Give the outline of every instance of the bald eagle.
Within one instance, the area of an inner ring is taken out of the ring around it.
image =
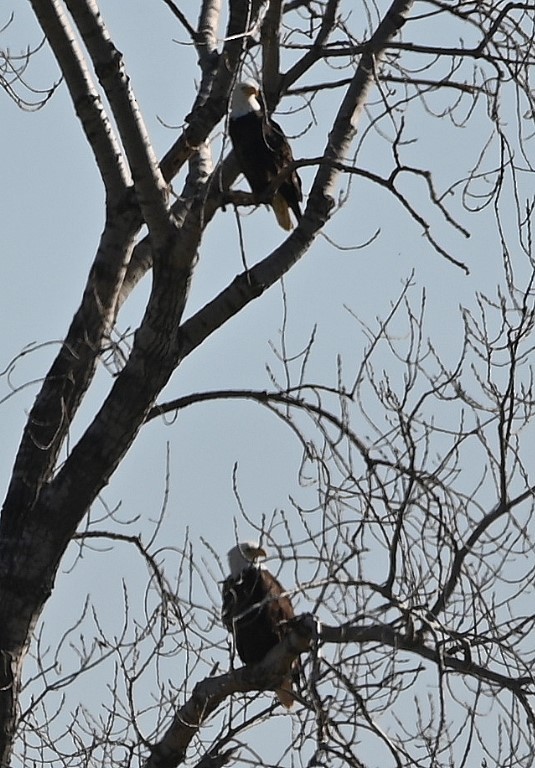
[[[268,570],[257,563],[266,557],[266,551],[256,543],[244,542],[232,548],[228,554],[230,575],[224,582],[222,591],[223,603],[222,617],[224,625],[233,636],[236,648],[241,659],[245,664],[254,664],[260,662],[274,646],[282,640],[286,631],[286,622],[295,616],[292,605],[279,582]],[[292,675],[282,680],[281,687],[275,691],[280,702],[287,708],[291,707],[294,701],[292,693]]]
[[[240,169],[246,178],[254,194],[261,195],[276,176],[294,160],[290,146],[280,126],[270,118],[268,119],[259,100],[260,91],[253,83],[241,82],[236,85],[233,95],[229,127],[230,136]],[[281,183],[270,202],[280,226],[289,232],[293,226],[289,212],[290,208],[299,223],[302,215],[299,203],[303,198],[300,178],[294,169]]]

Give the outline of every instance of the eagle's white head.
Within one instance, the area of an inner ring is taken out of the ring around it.
[[[238,578],[244,569],[256,564],[261,560],[265,559],[267,555],[266,551],[256,542],[241,542],[229,550],[228,555],[228,560],[232,578]]]
[[[262,108],[258,98],[260,94],[259,88],[257,84],[251,81],[242,81],[237,83],[232,94],[231,109],[231,118],[234,119],[244,116],[252,112],[261,112]]]

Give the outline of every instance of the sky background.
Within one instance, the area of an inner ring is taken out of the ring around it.
[[[471,269],[468,276],[434,251],[415,222],[388,193],[358,178],[352,181],[349,200],[324,230],[309,253],[284,279],[287,305],[286,341],[290,355],[302,351],[316,326],[316,339],[308,367],[308,380],[335,386],[339,354],[350,382],[357,371],[368,340],[354,314],[375,330],[410,277],[410,299],[417,308],[424,290],[426,298],[425,332],[448,365],[456,363],[462,346],[461,303],[474,309],[476,291],[492,295],[503,278],[501,251],[492,209],[470,216],[462,209],[458,194],[450,197],[451,210],[472,233],[469,241],[443,221],[426,198],[423,182],[406,177],[402,187],[428,219],[439,242]],[[39,112],[21,111],[1,93],[2,275],[0,294],[3,333],[0,345],[0,431],[0,487],[6,487],[27,411],[78,304],[103,224],[103,189],[88,146],[75,116],[64,85]],[[154,421],[145,427],[101,497],[107,508],[118,508],[117,518],[132,521],[128,531],[145,535],[165,502],[167,512],[160,545],[181,548],[188,536],[198,565],[211,558],[203,540],[223,558],[236,539],[258,535],[241,517],[233,488],[233,468],[245,512],[259,526],[263,516],[280,522],[273,535],[286,536],[281,521],[286,516],[294,526],[291,498],[311,504],[315,491],[298,483],[302,446],[282,423],[255,403],[230,401],[193,406],[168,423]],[[157,154],[161,156],[175,140],[193,101],[198,74],[195,53],[180,26],[161,2],[135,0],[105,0],[99,4],[114,41],[123,54]],[[193,392],[224,388],[272,388],[266,365],[284,382],[282,367],[271,347],[280,347],[285,304],[278,284],[221,329],[185,361],[162,394],[161,401]],[[448,119],[434,119],[416,102],[406,111],[404,161],[430,170],[440,192],[473,168],[490,129],[483,101],[477,103],[470,127],[458,128]],[[110,626],[119,619],[113,606],[121,604],[121,580],[113,577],[131,569],[133,554],[125,545],[109,553],[87,554],[71,573],[76,547],[69,552],[57,581],[57,591],[42,619],[60,627],[71,610],[74,616],[87,593],[105,613]],[[190,316],[243,269],[234,212],[219,212],[205,235],[186,313]],[[337,107],[337,93],[322,94],[312,115],[298,98],[285,100],[276,117],[291,137],[296,158],[320,155],[329,123]],[[246,210],[242,219],[248,264],[263,258],[284,237],[269,210]],[[0,37],[0,47],[15,53],[42,40],[28,4],[8,2],[0,9],[2,26],[16,4],[14,22]],[[369,115],[365,115],[357,143],[356,165],[387,174],[392,164],[390,144],[369,130]],[[82,432],[113,380],[103,365],[72,429],[73,442]],[[121,312],[118,327],[121,333],[134,330],[142,315],[151,282],[147,275]],[[35,55],[25,78],[34,88],[45,88],[60,77],[51,56],[45,49]],[[389,376],[394,387],[402,385],[402,371],[385,348],[377,353],[378,375]],[[438,37],[456,45],[458,30],[441,27],[439,35],[429,21],[427,43]],[[206,605],[218,600],[216,580],[223,574],[214,566],[211,593],[198,598]],[[490,171],[499,159],[495,143],[482,164]],[[402,313],[395,329],[402,341],[409,331]],[[307,168],[301,172],[306,195],[314,173]],[[512,233],[516,227],[512,207],[508,218],[506,204],[506,225]],[[91,517],[105,516],[105,505],[96,503]],[[443,96],[431,95],[430,106],[439,110]],[[23,350],[28,350],[12,370],[9,363]],[[378,232],[376,240],[365,248],[355,249]],[[281,573],[291,580],[294,573],[289,565]],[[222,142],[215,140],[216,157]]]

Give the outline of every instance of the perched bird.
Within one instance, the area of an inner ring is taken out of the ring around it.
[[[246,665],[260,662],[272,648],[282,640],[286,632],[286,622],[294,617],[292,604],[279,582],[266,568],[257,563],[266,557],[266,551],[256,543],[244,542],[238,544],[229,551],[228,556],[230,575],[224,582],[222,590],[223,605],[222,616],[224,625],[232,635],[240,658]],[[282,682],[276,694],[282,704],[288,709],[292,706],[294,699],[292,692],[292,676],[290,673]]]
[[[291,149],[286,137],[278,124],[266,115],[259,99],[260,93],[256,85],[246,82],[239,82],[233,92],[229,126],[230,138],[241,170],[255,195],[262,195],[272,180],[294,160]],[[280,226],[289,232],[293,226],[289,212],[290,208],[298,222],[302,215],[299,203],[302,199],[301,180],[294,169],[281,183],[270,202]]]

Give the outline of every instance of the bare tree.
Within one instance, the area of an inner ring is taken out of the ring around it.
[[[31,5],[57,63],[106,189],[105,224],[81,303],[31,409],[15,461],[0,520],[0,764],[119,765],[175,766],[187,758],[207,766],[225,764],[239,753],[244,761],[265,762],[244,734],[275,722],[275,705],[251,704],[247,692],[273,689],[298,655],[303,656],[298,734],[268,760],[283,765],[296,743],[301,762],[312,765],[531,765],[534,741],[532,627],[535,617],[528,595],[535,567],[530,525],[535,485],[527,452],[535,402],[530,362],[534,313],[530,142],[533,118],[534,21],[531,2],[393,2],[387,7],[338,0],[274,2],[204,0],[196,23],[173,0],[164,1],[198,55],[198,92],[178,138],[159,161],[153,149],[120,53],[111,39],[95,0],[31,0]],[[89,511],[146,423],[199,402],[231,398],[256,400],[284,422],[303,444],[301,480],[315,500],[306,507],[296,498],[288,511],[258,525],[260,533],[295,571],[291,589],[307,610],[287,639],[258,667],[219,672],[228,659],[222,633],[218,634],[217,573],[201,569],[188,540],[159,557],[157,524],[145,537],[93,523]],[[355,189],[376,189],[393,197],[439,257],[468,273],[469,265],[449,243],[470,234],[470,213],[487,209],[496,226],[503,255],[503,283],[495,299],[479,291],[472,306],[463,308],[464,336],[456,365],[446,364],[425,334],[425,297],[415,305],[409,281],[377,328],[369,318],[357,319],[368,343],[362,360],[341,364],[336,387],[310,379],[307,370],[314,343],[296,358],[279,349],[283,379],[273,375],[273,391],[217,391],[159,402],[160,393],[183,360],[252,301],[257,301],[308,253],[327,222],[343,208]],[[314,170],[303,219],[282,244],[261,258],[243,248],[244,270],[198,311],[184,319],[203,235],[226,205],[240,208],[265,202],[232,187],[240,171],[224,142],[220,160],[213,166],[213,134],[226,120],[231,92],[244,72],[258,77],[269,112],[290,96],[316,116],[315,104],[327,93],[338,101],[335,113],[321,109],[322,150],[294,164]],[[35,629],[69,544],[75,540],[83,553],[93,546],[131,547],[148,573],[140,619],[125,588],[123,628],[111,638],[88,603],[73,626],[63,628],[53,650]],[[466,130],[474,123],[481,140],[471,165],[459,159],[447,184],[438,187],[434,177],[437,149],[414,159],[412,112]],[[112,385],[77,442],[68,440],[99,365],[112,351],[117,368]],[[148,271],[153,282],[144,315],[129,345],[112,341],[121,308]],[[26,69],[35,52],[2,55],[0,75],[3,88],[21,106],[35,105],[41,97],[28,98]],[[63,702],[92,674],[111,696],[96,715],[80,702],[69,721],[63,717]],[[74,647],[77,663],[61,672],[63,655]],[[375,360],[386,345],[392,370]],[[384,151],[372,156],[366,149],[379,139]],[[23,660],[31,650],[22,698]],[[348,194],[338,195],[340,179],[349,180]],[[173,198],[171,182],[183,185]],[[194,582],[205,597],[193,596]]]

